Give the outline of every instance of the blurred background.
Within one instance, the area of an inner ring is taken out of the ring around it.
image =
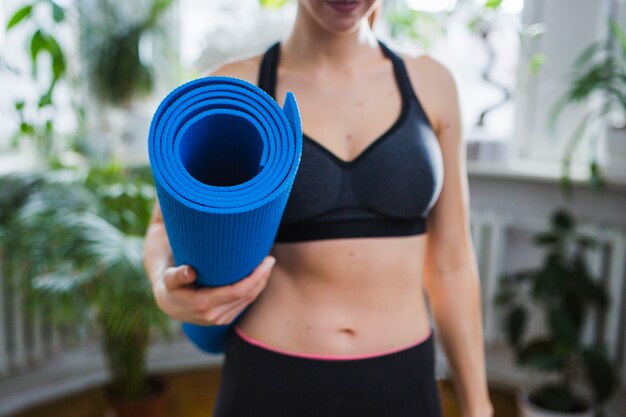
[[[182,336],[177,323],[167,319],[155,306],[142,263],[142,240],[155,196],[147,154],[147,135],[153,111],[172,88],[231,60],[256,54],[289,34],[296,10],[296,0],[5,0],[0,3],[0,357],[0,415],[39,416],[165,415],[190,416],[208,415],[215,393],[222,357],[200,354]],[[626,2],[618,0],[385,0],[374,28],[381,39],[406,55],[430,54],[450,68],[458,80],[467,148],[472,234],[481,275],[488,375],[498,416],[530,415],[539,409],[573,413],[588,408],[587,415],[626,416]],[[446,417],[459,415],[452,394],[444,355],[437,354]],[[165,392],[140,412],[135,407],[151,393]]]

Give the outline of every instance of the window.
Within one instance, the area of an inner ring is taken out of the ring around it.
[[[523,23],[529,25],[539,22],[543,23],[547,29],[545,35],[537,39],[531,46],[536,51],[540,51],[546,55],[549,62],[534,78],[530,79],[518,89],[516,101],[517,112],[516,117],[515,139],[520,157],[536,160],[557,162],[561,160],[565,143],[575,129],[576,121],[581,119],[587,103],[576,108],[567,108],[562,115],[558,127],[556,140],[548,134],[548,116],[558,98],[565,92],[568,85],[570,69],[577,56],[591,43],[606,36],[606,6],[609,2],[597,0],[556,0],[550,1],[534,0],[527,2],[523,15]],[[586,161],[590,151],[589,147],[581,146],[577,155],[577,161]],[[528,62],[524,59],[519,65],[523,71]]]
[[[423,0],[396,0],[386,11],[387,15],[383,36],[389,37],[399,30],[393,24],[407,25],[396,14],[413,15],[412,36],[401,36],[395,42],[413,53],[428,53],[448,67],[456,77],[459,90],[464,128],[464,137],[468,142],[468,159],[478,159],[500,160],[505,158],[513,138],[514,112],[513,98],[517,74],[520,44],[518,33],[521,21],[520,14],[523,7],[523,0],[504,0],[496,11],[486,6],[482,0],[449,0],[445,1]]]

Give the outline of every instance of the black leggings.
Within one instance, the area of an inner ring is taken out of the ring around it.
[[[330,360],[305,358],[278,353],[249,343],[232,330],[226,342],[225,359],[217,402],[214,411],[214,417],[428,417],[442,417],[439,393],[434,374],[434,345],[432,333],[426,340],[414,346],[397,352],[364,359]]]

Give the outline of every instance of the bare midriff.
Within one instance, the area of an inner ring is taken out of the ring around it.
[[[277,260],[266,288],[248,310],[237,326],[249,337],[280,350],[316,355],[367,355],[402,348],[422,341],[431,332],[422,284],[422,276],[426,234],[416,236],[334,239],[303,242],[275,243],[270,254]]]

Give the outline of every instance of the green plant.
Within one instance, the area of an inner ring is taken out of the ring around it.
[[[531,401],[549,410],[565,412],[579,411],[585,403],[575,395],[574,384],[582,380],[590,387],[593,394],[593,403],[598,406],[608,399],[616,388],[617,378],[602,344],[585,345],[582,341],[582,330],[589,307],[605,308],[608,299],[603,288],[590,272],[586,260],[587,252],[598,244],[590,237],[580,233],[576,230],[574,217],[563,208],[552,213],[551,230],[534,235],[534,243],[545,250],[543,263],[540,267],[506,274],[500,279],[495,302],[505,310],[504,325],[508,342],[514,350],[518,364],[536,370],[556,375],[556,379],[547,381],[531,394]],[[547,334],[527,339],[525,335],[531,306],[535,306],[545,319]]]
[[[141,52],[141,43],[147,34],[155,34],[159,19],[171,4],[173,0],[150,0],[149,6],[142,9],[145,4],[134,5],[139,18],[130,13],[127,6],[111,0],[97,1],[96,10],[87,10],[81,8],[83,55],[87,61],[88,77],[93,90],[101,100],[117,105],[127,103],[133,96],[151,93],[153,86],[153,69]],[[141,11],[148,9],[147,13]]]
[[[19,8],[9,20],[6,26],[7,31],[8,31],[19,25],[29,21],[33,22],[33,31],[30,37],[30,41],[29,45],[32,71],[34,78],[38,72],[38,62],[39,56],[43,53],[47,54],[50,58],[48,62],[51,76],[45,91],[39,98],[39,107],[41,108],[52,104],[52,95],[57,84],[65,75],[67,70],[65,53],[60,42],[54,34],[54,24],[62,23],[66,16],[65,9],[52,0],[34,0],[34,1]],[[50,7],[53,20],[53,24],[45,24],[35,18],[35,10],[41,7]]]
[[[22,139],[31,139],[40,153],[54,159],[59,148],[65,147],[64,138],[55,131],[55,119],[58,113],[54,101],[55,92],[60,83],[69,81],[67,53],[57,35],[59,29],[67,20],[66,9],[53,0],[34,0],[18,8],[10,18],[6,25],[7,33],[19,27],[29,27],[27,51],[30,58],[30,79],[41,88],[38,97],[34,100],[24,97],[17,99],[13,105],[18,119],[18,129],[13,139],[13,145],[17,146]],[[20,75],[20,70],[15,68],[13,73]]]
[[[611,17],[609,21],[610,35],[604,40],[593,43],[580,54],[574,63],[572,78],[568,90],[555,104],[549,116],[549,127],[551,134],[555,135],[558,120],[564,108],[572,104],[580,103],[593,96],[598,95],[602,96],[602,105],[587,112],[579,122],[573,134],[567,142],[563,159],[563,172],[561,180],[564,190],[569,192],[571,188],[569,172],[572,158],[575,151],[584,138],[595,140],[599,136],[599,132],[589,133],[590,125],[600,119],[607,119],[613,115],[618,114],[623,120],[626,116],[626,33]],[[605,180],[595,155],[591,158],[590,165],[591,183],[596,188],[604,188]],[[596,124],[599,128],[603,126]]]
[[[46,306],[49,319],[56,323],[94,325],[99,334],[112,379],[112,391],[118,398],[135,399],[147,394],[149,387],[146,375],[146,350],[153,335],[167,333],[169,319],[156,307],[150,285],[143,269],[142,235],[147,225],[155,194],[146,172],[123,171],[116,163],[83,171],[66,169],[22,175],[12,175],[0,178],[0,241],[5,261],[5,274],[21,287],[29,306]]]
[[[284,6],[289,0],[259,0],[260,4],[262,7],[271,8],[280,8]]]
[[[61,80],[66,81],[71,93],[76,93],[76,85],[70,82],[67,71],[66,53],[55,34],[57,26],[66,20],[66,10],[51,0],[33,0],[14,13],[7,26],[10,30],[19,25],[30,25],[32,32],[28,46],[34,80],[40,74],[43,80],[50,80],[36,107],[44,117],[42,126],[26,118],[26,103],[20,99],[15,105],[21,123],[19,137],[36,137],[38,155],[46,162],[40,171],[0,177],[0,247],[3,259],[4,277],[23,292],[28,305],[34,309],[45,309],[47,319],[53,323],[70,325],[75,328],[77,324],[91,325],[99,334],[112,379],[112,392],[121,398],[130,399],[141,397],[150,388],[146,378],[145,357],[151,336],[168,331],[170,321],[156,306],[150,285],[143,270],[143,237],[155,197],[149,169],[124,169],[114,162],[102,164],[95,163],[73,142],[61,140],[53,126],[56,104],[53,92]],[[156,0],[143,27],[150,26],[171,0]],[[47,62],[49,74],[41,74],[42,64]],[[40,60],[39,56],[48,54],[49,60]],[[76,136],[82,136],[86,133],[78,129]]]

